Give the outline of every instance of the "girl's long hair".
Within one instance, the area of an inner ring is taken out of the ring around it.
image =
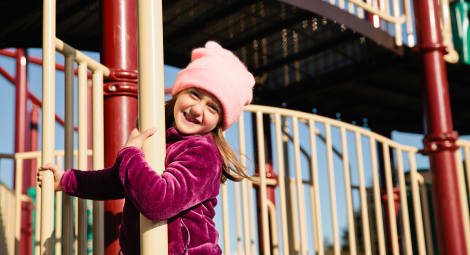
[[[232,148],[230,146],[225,139],[223,132],[222,125],[223,117],[217,125],[211,132],[215,144],[218,149],[223,161],[223,174],[221,178],[221,182],[224,183],[228,179],[235,181],[240,181],[244,178],[252,179],[246,174],[246,167],[241,164]],[[167,129],[173,126],[174,120],[174,107],[178,93],[169,100],[165,102],[165,124]]]

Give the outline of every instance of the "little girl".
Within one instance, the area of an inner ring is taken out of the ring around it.
[[[166,103],[166,150],[165,171],[160,175],[150,168],[141,149],[143,142],[154,133],[156,129],[150,129],[140,133],[136,128],[132,131],[125,145],[119,152],[113,166],[99,171],[82,171],[72,169],[64,172],[50,163],[39,168],[38,181],[41,186],[43,170],[53,170],[55,190],[86,199],[103,200],[125,198],[123,213],[119,236],[122,254],[140,254],[139,213],[154,221],[168,220],[168,254],[222,254],[221,250],[217,243],[218,235],[213,221],[220,185],[227,178],[237,181],[246,176],[244,169],[223,136],[223,131],[230,127],[240,116],[242,107],[250,103],[252,99],[252,91],[255,81],[253,76],[233,53],[223,48],[215,42],[209,41],[204,47],[193,50],[190,64],[177,75],[172,92],[173,98]]]

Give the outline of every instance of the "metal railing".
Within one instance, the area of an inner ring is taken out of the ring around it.
[[[316,253],[320,254],[348,252],[352,254],[434,254],[432,222],[425,178],[416,170],[416,158],[417,148],[402,145],[365,129],[335,120],[307,113],[265,106],[250,105],[245,108],[245,112],[238,121],[238,125],[226,131],[237,136],[242,163],[260,172],[254,176],[255,183],[245,180],[240,183],[229,182],[221,186],[223,228],[224,253],[232,255],[231,244],[236,243],[237,254],[258,254],[261,246],[265,254],[299,254]],[[13,154],[1,154],[0,158],[7,158],[16,162],[15,177],[16,181],[14,193],[3,187],[1,212],[3,217],[16,220],[3,221],[7,241],[5,250],[14,255],[15,248],[10,248],[19,244],[20,218],[21,202],[32,201],[30,197],[21,194],[24,160],[34,160],[41,165],[41,152],[25,152]],[[456,143],[462,148],[456,154],[459,170],[460,191],[463,201],[468,201],[467,193],[470,176],[467,170],[470,157],[470,142],[461,140]],[[61,254],[65,239],[61,231],[64,220],[61,192],[55,194],[55,231],[53,239],[56,254]],[[36,227],[35,254],[40,254],[41,211],[37,210]],[[273,168],[277,177],[266,175],[267,159],[264,155],[269,155],[269,150],[274,158]],[[66,155],[63,151],[55,151],[53,159],[60,168]],[[466,237],[468,243],[468,204],[464,204],[462,213],[466,227]],[[267,200],[267,189],[275,187],[277,195],[275,201]],[[37,187],[36,209],[42,208],[41,190]],[[249,151],[250,139],[257,139],[257,150]],[[272,130],[266,135],[263,125],[267,119]],[[273,142],[272,148],[264,146],[264,140],[270,138]],[[253,166],[250,160],[256,154],[259,161]],[[73,244],[76,250],[80,250],[77,238]],[[71,229],[79,236],[80,227]],[[259,228],[254,224],[259,210],[258,224]],[[75,215],[79,215],[79,207],[75,206]],[[329,246],[325,244],[326,239],[333,241]],[[74,226],[81,226],[76,217]],[[75,157],[79,157],[80,151],[74,151]],[[94,155],[89,149],[85,155]],[[260,195],[254,196],[257,189]]]
[[[25,170],[26,161],[31,164],[31,169],[36,169],[41,163],[41,151],[31,151],[12,154],[0,154],[0,159],[7,159],[15,161],[15,188],[12,190],[2,185],[0,188],[2,193],[5,197],[4,203],[8,203],[13,200],[15,205],[8,207],[4,204],[1,205],[2,215],[8,215],[2,219],[5,226],[5,234],[7,242],[7,246],[4,250],[9,254],[15,254],[20,249],[19,245],[21,226],[21,204],[25,202],[33,203],[36,213],[34,230],[35,228],[34,254],[39,255],[40,251],[41,207],[41,189],[36,185],[36,198],[33,202],[33,198],[22,193],[23,187],[23,173]],[[51,239],[54,244],[55,254],[58,255],[62,254],[63,237],[62,232],[63,214],[62,207],[62,192],[57,192],[54,197],[53,202],[55,208],[52,216],[55,217],[55,223],[51,223],[55,226],[54,236]],[[63,168],[64,157],[65,155],[64,151],[54,151],[54,162],[59,168]],[[88,150],[86,153],[88,157],[93,155],[92,150]],[[77,234],[76,229],[72,224],[71,231],[75,231],[75,237]],[[78,216],[78,208],[76,205],[74,214]],[[79,151],[74,151],[75,159]],[[74,226],[78,225],[77,219]],[[5,219],[15,219],[13,220],[3,220]],[[13,242],[14,246],[12,247]]]
[[[403,34],[407,40],[405,42],[408,47],[414,47],[417,43],[414,21],[414,15],[412,5],[412,0],[368,0],[364,1],[360,0],[326,0],[331,4],[336,6],[362,19],[366,18],[365,12],[369,13],[371,21],[375,28],[386,30],[389,33],[395,38],[395,43],[398,47],[403,45]],[[459,57],[453,45],[452,38],[452,29],[450,17],[449,4],[449,0],[439,0],[440,9],[439,14],[441,22],[441,28],[443,43],[446,47],[448,53],[443,57],[447,62],[454,63],[458,62]]]
[[[43,6],[43,78],[42,153],[41,159],[42,163],[54,162],[54,140],[55,132],[54,128],[55,100],[55,56],[56,50],[65,56],[66,106],[65,116],[66,122],[65,168],[72,168],[73,134],[73,89],[66,90],[73,87],[73,66],[74,62],[78,63],[78,161],[77,168],[84,170],[88,169],[87,143],[89,134],[87,134],[87,90],[88,86],[87,69],[92,70],[93,94],[93,107],[92,111],[93,117],[93,169],[100,169],[104,168],[103,121],[103,76],[108,76],[110,72],[108,68],[56,38],[56,9],[55,0],[45,0]],[[40,213],[41,217],[38,223],[40,227],[40,253],[52,255],[53,250],[54,215],[53,211],[54,203],[53,177],[51,172],[45,171],[43,177],[43,185],[40,193],[41,208]],[[73,249],[72,202],[70,196],[64,196],[63,204],[65,212],[63,216],[64,227],[63,240],[63,254],[72,254]],[[94,218],[98,221],[93,223],[94,237],[93,248],[95,254],[104,254],[104,240],[103,207],[102,202],[94,202]],[[88,249],[86,230],[87,221],[86,200],[78,200],[78,254],[86,254]]]
[[[254,184],[246,180],[240,183],[226,184],[222,186],[224,253],[231,254],[230,241],[236,240],[237,254],[258,254],[257,249],[261,249],[264,254],[299,254],[316,253],[320,254],[348,252],[352,254],[399,254],[404,251],[408,254],[426,254],[426,236],[424,226],[419,184],[420,176],[416,168],[416,148],[399,144],[389,139],[359,127],[317,115],[284,109],[263,106],[251,105],[245,108],[245,114],[239,119],[237,131],[227,131],[237,133],[239,140],[239,148],[241,155],[247,155],[246,134],[253,130],[252,139],[257,139],[258,149],[248,158],[257,156],[258,161],[256,166],[251,166],[259,172],[258,201],[258,209],[254,208]],[[267,160],[264,155],[273,155],[274,167],[278,179],[266,178]],[[276,201],[266,200],[267,189],[274,186],[277,182],[277,194]],[[232,219],[235,212],[236,239],[230,238],[231,233],[229,219]],[[263,130],[263,120],[272,119],[270,125],[273,131],[266,135]],[[291,141],[282,133],[286,131],[286,123],[290,124]],[[260,214],[258,221],[259,230],[255,228],[254,219],[257,209]],[[264,139],[272,139],[272,148],[264,146]],[[326,237],[332,240],[330,248],[325,246]],[[325,144],[318,143],[320,135],[325,137]],[[245,123],[245,119],[252,117],[251,125]],[[358,196],[353,196],[354,187],[359,190]],[[304,152],[311,153],[307,156],[301,156],[301,147]],[[230,196],[228,190],[232,184],[234,192]],[[341,152],[334,158],[334,149]],[[246,159],[242,157],[242,163],[246,164]],[[273,210],[274,202],[278,207]],[[347,232],[340,233],[341,228]],[[261,238],[256,244],[257,236]]]

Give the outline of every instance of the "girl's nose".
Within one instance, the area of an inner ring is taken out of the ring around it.
[[[196,117],[201,115],[202,111],[202,107],[201,104],[197,104],[193,105],[190,109],[190,114]]]

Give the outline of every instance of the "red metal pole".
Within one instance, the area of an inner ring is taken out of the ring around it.
[[[137,70],[138,66],[137,57],[137,33],[136,0],[102,0],[102,40],[103,42],[101,56],[102,63],[112,70],[110,75],[104,84],[104,129],[106,130],[104,139],[105,149],[105,166],[111,166],[114,162],[116,156],[119,150],[124,143],[129,133],[135,126],[138,111],[137,90],[138,92],[137,81],[138,75]],[[124,200],[115,200],[111,201],[105,201],[105,243],[107,255],[117,255],[120,249],[118,242],[118,226],[121,221]]]
[[[17,49],[16,58],[16,93],[15,100],[16,98],[15,107],[15,152],[26,152],[26,139],[27,129],[26,125],[27,117],[27,98],[28,94],[27,81],[27,61],[25,49]],[[28,231],[27,227],[27,222],[31,215],[30,207],[22,203],[21,210],[21,224],[20,249],[19,254],[27,254],[32,251],[26,249],[28,241],[31,241],[32,231]],[[26,192],[25,191],[30,185],[28,176],[30,171],[25,171],[24,173],[22,194]]]
[[[457,148],[455,142],[458,138],[458,133],[453,128],[446,70],[443,58],[445,48],[442,43],[437,0],[418,0],[414,2],[417,29],[418,45],[420,54],[422,71],[421,71],[423,103],[426,136],[423,140],[424,146],[423,152],[429,155],[434,200],[436,207],[436,221],[438,232],[440,254],[465,255],[466,251],[461,206],[459,196],[454,153]]]

